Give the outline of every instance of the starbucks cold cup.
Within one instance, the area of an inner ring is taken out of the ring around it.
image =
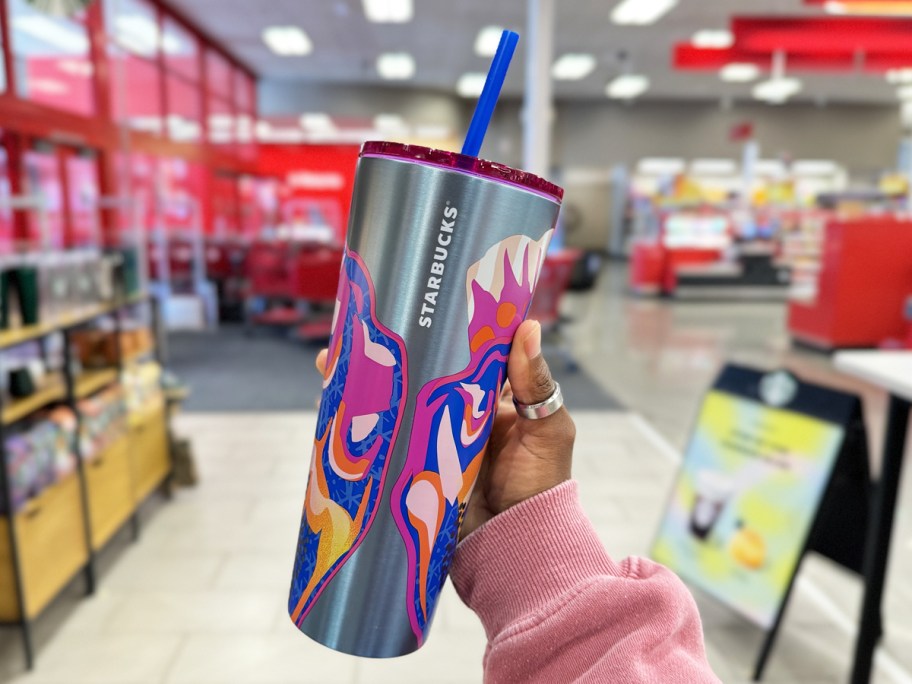
[[[513,334],[526,315],[558,215],[563,190],[541,178],[505,166],[450,152],[384,142],[365,143],[357,169],[350,221],[289,601],[289,615],[302,632],[331,648],[358,656],[395,657],[414,651],[425,641],[452,558],[465,509],[479,472],[505,376]]]

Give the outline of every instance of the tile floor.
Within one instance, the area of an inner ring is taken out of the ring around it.
[[[100,591],[86,600],[77,581],[38,623],[39,657],[36,671],[24,674],[16,631],[0,630],[0,680],[21,684],[184,683],[479,682],[485,638],[474,616],[447,587],[429,644],[414,656],[383,662],[354,659],[328,651],[296,632],[283,611],[310,450],[314,413],[185,414],[178,423],[180,431],[193,437],[203,483],[198,489],[181,491],[171,502],[152,501],[146,508],[140,542],[131,543],[125,530],[104,554]],[[634,411],[627,413],[575,412],[579,435],[575,466],[585,505],[608,549],[617,556],[645,553],[654,531],[700,396],[725,358],[767,365],[784,363],[809,377],[863,391],[876,441],[884,400],[875,389],[855,385],[833,374],[826,357],[790,350],[784,333],[782,305],[668,304],[627,299],[619,295],[623,274],[610,272],[599,292],[575,298],[567,307],[577,318],[570,330],[576,355],[588,372]],[[772,684],[842,682],[847,680],[854,622],[861,596],[858,581],[821,559],[810,558],[803,570],[765,679]],[[874,680],[877,684],[912,683],[912,479],[907,468],[897,525],[885,614],[886,634]],[[716,603],[698,596],[711,662],[724,682],[746,682],[763,634]]]

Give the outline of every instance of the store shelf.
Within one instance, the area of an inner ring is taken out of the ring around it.
[[[89,560],[85,536],[85,524],[78,476],[73,474],[54,484],[29,501],[24,508],[13,516],[18,539],[22,574],[27,580],[24,584],[25,614],[30,618],[36,616]],[[15,594],[8,534],[9,517],[0,517],[0,609],[0,620],[7,622],[19,619],[22,615]]]
[[[128,436],[125,432],[101,452],[86,463],[87,486],[92,544],[93,549],[97,551],[103,547],[132,514],[135,509],[129,457],[130,447]]]
[[[48,377],[42,387],[28,397],[14,399],[3,406],[2,415],[2,425],[7,426],[20,420],[52,403],[64,400],[66,396],[66,388],[62,375],[56,374]]]
[[[131,428],[141,428],[158,419],[165,408],[165,399],[163,394],[154,399],[147,401],[145,405],[139,408],[130,411],[128,415],[128,423]]]
[[[77,399],[82,399],[116,382],[119,378],[118,369],[110,368],[104,369],[90,370],[84,372],[76,379],[74,389],[74,394]]]
[[[52,322],[22,327],[12,330],[0,331],[0,349],[5,349],[38,339],[52,333],[85,324],[100,316],[111,313],[123,307],[139,303],[147,299],[147,293],[133,296],[115,304],[105,304],[81,309],[77,312],[65,315]]]
[[[164,482],[171,470],[167,426],[167,417],[162,402],[150,402],[149,406],[138,413],[130,415],[130,448],[131,470],[135,501],[139,504]]]

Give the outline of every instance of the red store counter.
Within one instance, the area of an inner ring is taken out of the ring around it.
[[[909,325],[904,316],[905,303],[912,292],[912,221],[902,221],[892,217],[864,217],[850,220],[832,220],[826,226],[820,248],[819,261],[808,268],[800,287],[795,286],[789,305],[788,329],[793,338],[805,344],[824,349],[851,347],[875,347],[893,340],[909,339]]]

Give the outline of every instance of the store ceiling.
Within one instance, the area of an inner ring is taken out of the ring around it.
[[[316,83],[384,84],[374,66],[379,53],[404,50],[413,54],[418,65],[414,79],[394,84],[453,92],[461,74],[486,70],[487,60],[474,54],[473,46],[479,29],[492,24],[524,31],[526,11],[525,0],[414,0],[414,19],[406,24],[375,24],[367,21],[359,0],[170,0],[263,78]],[[644,99],[750,100],[752,84],[723,83],[715,73],[681,73],[671,69],[672,45],[687,40],[698,30],[725,28],[731,15],[823,16],[822,9],[793,0],[683,0],[655,24],[643,27],[615,26],[609,18],[616,0],[558,0],[555,57],[567,52],[590,52],[598,58],[597,69],[583,80],[555,82],[555,95],[562,99],[605,99],[605,85],[622,70],[622,56],[626,55],[632,71],[647,75],[652,83]],[[794,100],[818,102],[896,103],[896,94],[882,76],[853,74],[801,74],[805,88]],[[313,53],[303,57],[278,57],[261,42],[263,28],[277,25],[298,25],[306,31],[313,44]],[[506,86],[506,93],[520,95],[523,85],[522,60],[517,60]]]

